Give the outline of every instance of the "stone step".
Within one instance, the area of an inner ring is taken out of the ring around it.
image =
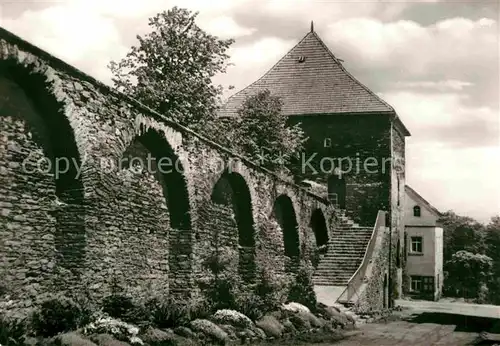
[[[348,268],[343,268],[336,271],[333,271],[326,268],[322,268],[316,271],[314,275],[314,276],[319,277],[319,276],[323,277],[327,277],[348,276],[352,276],[357,269],[357,265],[352,267]]]
[[[344,251],[340,252],[340,251],[335,252],[337,253],[333,253],[327,256],[327,255],[320,257],[320,261],[330,262],[335,259],[339,259],[339,261],[350,261],[357,260],[361,261],[364,256],[364,252],[358,251],[359,252],[350,251],[352,252]]]
[[[329,286],[346,286],[348,282],[348,280],[322,280],[320,281],[315,281],[314,285]]]
[[[342,269],[343,270],[344,268],[353,266],[357,265],[363,261],[360,259],[356,259],[352,258],[354,259],[347,259],[340,261],[336,261],[332,260],[323,262],[317,267],[317,270],[324,268],[326,268],[329,270],[334,270],[338,268]]]
[[[347,215],[346,209],[337,211],[336,215],[339,222],[338,227],[332,232],[332,236],[326,247],[326,252],[320,256],[320,262],[313,276],[314,285],[339,286],[345,286],[348,281],[359,267],[365,254],[367,246],[373,231],[373,227],[362,227]]]
[[[351,277],[357,269],[358,268],[351,268],[351,270],[347,271],[348,270],[336,271],[331,271],[325,270],[319,271],[315,273],[314,277],[322,277],[329,278],[334,277],[332,278],[338,277],[342,278],[343,277]]]

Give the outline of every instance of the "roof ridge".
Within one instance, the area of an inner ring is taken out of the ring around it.
[[[313,32],[311,32],[316,38],[322,46],[325,49],[338,65],[340,68],[351,80],[359,85],[366,91],[371,95],[381,102],[386,106],[393,112],[396,113],[394,108],[385,101],[366,86],[366,85],[362,83],[349,72],[342,64],[339,60],[333,53],[330,49],[319,36],[314,30]]]
[[[274,64],[260,77],[256,80],[240,90],[229,96],[224,106],[223,105],[223,109],[226,104],[228,104],[229,99],[236,96],[241,93],[242,93],[253,85],[256,84],[263,79],[281,62],[298,46],[310,35],[314,33],[315,32],[311,31],[306,34],[302,39],[291,48]]]

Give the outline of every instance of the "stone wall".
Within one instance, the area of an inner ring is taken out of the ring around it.
[[[404,268],[406,268],[404,252],[404,237],[405,227],[404,223],[405,201],[405,141],[404,136],[399,128],[393,123],[391,127],[391,143],[393,155],[391,170],[391,224],[392,228],[391,251],[391,298],[398,299],[403,295]]]
[[[112,285],[118,278],[122,288],[146,293],[150,291],[190,296],[199,294],[198,282],[207,278],[203,262],[216,250],[226,254],[232,271],[235,267],[244,280],[253,280],[252,272],[266,265],[279,273],[285,273],[284,241],[281,227],[272,209],[278,196],[287,195],[297,219],[300,259],[310,261],[316,245],[310,222],[313,211],[319,209],[324,215],[330,235],[335,223],[333,207],[324,200],[231,153],[222,147],[176,124],[169,119],[112,90],[62,62],[8,33],[2,31],[0,37],[0,85],[2,89],[0,109],[0,223],[2,275],[2,300],[16,300],[18,306],[29,306],[47,292],[66,291],[70,293],[85,287],[97,300],[110,293]],[[214,186],[224,174],[225,167],[246,187],[248,201],[236,201],[242,194],[232,194],[232,203],[225,204],[213,199]],[[62,158],[71,159],[71,170],[61,176],[35,169],[41,157],[52,166]],[[179,167],[161,175],[157,169],[164,157]],[[141,158],[152,164],[141,170],[127,158]],[[244,213],[252,224],[242,228],[238,223]],[[248,240],[241,247],[241,236]]]
[[[380,310],[387,307],[389,298],[388,283],[389,278],[388,274],[389,249],[390,235],[389,228],[383,228],[379,233],[375,244],[373,256],[365,274],[366,282],[362,285],[360,295],[358,302],[357,309],[360,313]]]
[[[346,213],[362,226],[373,226],[379,210],[389,210],[391,206],[389,193],[391,172],[390,168],[391,150],[391,128],[389,116],[376,114],[350,114],[343,115],[294,116],[289,119],[291,123],[300,123],[308,139],[305,149],[306,153],[300,161],[294,163],[294,172],[298,180],[308,179],[327,184],[329,179],[334,173],[334,168],[342,166],[346,187]]]

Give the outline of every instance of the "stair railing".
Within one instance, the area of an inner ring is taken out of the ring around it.
[[[351,300],[355,294],[357,298],[355,302],[359,301],[360,296],[358,291],[361,287],[365,280],[365,276],[367,268],[372,259],[376,241],[377,240],[380,228],[385,228],[386,224],[386,212],[379,210],[377,216],[376,221],[368,244],[362,261],[358,268],[348,281],[347,286],[337,300],[339,302],[351,303]]]

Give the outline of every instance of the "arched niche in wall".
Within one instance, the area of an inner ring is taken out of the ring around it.
[[[215,204],[223,205],[232,210],[238,233],[239,257],[239,272],[245,282],[249,282],[253,280],[255,275],[255,233],[253,216],[251,195],[247,184],[244,178],[239,173],[227,171],[223,173],[214,186],[211,197],[211,201]]]
[[[283,233],[284,254],[287,261],[287,271],[294,272],[297,270],[300,260],[300,246],[299,229],[295,211],[291,199],[285,195],[280,195],[275,201],[273,209],[273,213]]]
[[[164,250],[165,256],[168,260],[168,266],[162,265],[160,270],[165,271],[168,277],[158,276],[158,284],[168,280],[168,287],[170,294],[181,297],[189,295],[191,274],[186,268],[192,268],[191,257],[193,249],[193,235],[189,194],[182,164],[172,147],[162,133],[152,129],[142,129],[129,145],[123,154],[120,161],[120,170],[129,170],[139,174],[133,176],[129,188],[125,190],[128,195],[120,197],[125,199],[122,203],[130,215],[124,215],[127,219],[126,225],[133,223],[138,227],[138,237],[144,236],[144,241],[155,242],[155,236],[159,242],[162,237],[168,237],[168,248]],[[136,263],[137,268],[150,266],[145,258],[149,256],[149,248],[146,248],[140,263]],[[155,256],[155,252],[152,248],[150,256]],[[166,210],[160,206],[163,201]],[[151,237],[151,228],[155,232]]]
[[[27,219],[23,229],[36,229],[42,225],[49,226],[53,221],[45,216],[51,214],[55,220],[54,240],[56,264],[77,274],[83,269],[86,247],[84,186],[80,170],[82,162],[73,130],[61,104],[50,91],[51,86],[43,75],[30,72],[28,67],[20,66],[11,61],[1,61],[0,66],[0,132],[12,134],[4,137],[6,151],[0,150],[0,162],[4,161],[9,162],[9,170],[4,178],[8,179],[10,192],[17,191],[22,198],[16,201],[11,214],[22,213]],[[37,208],[24,209],[28,204],[36,202]],[[28,238],[32,236],[24,233],[23,237]]]
[[[189,196],[183,168],[181,161],[163,135],[152,129],[150,129],[135,138],[129,146],[122,156],[121,165],[121,169],[129,168],[137,164],[139,168],[150,170],[147,173],[153,174],[162,187],[162,192],[164,196],[168,211],[170,223],[170,228],[178,230],[191,230],[191,218]],[[149,157],[144,157],[145,153],[152,155]]]
[[[316,241],[316,246],[321,247],[327,245],[329,238],[328,234],[328,230],[324,216],[322,210],[318,208],[313,211],[311,218],[311,227],[314,233]]]

